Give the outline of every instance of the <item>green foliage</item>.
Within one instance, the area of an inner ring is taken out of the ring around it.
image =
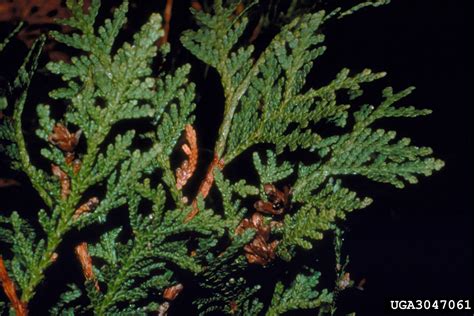
[[[12,227],[0,227],[0,240],[11,245],[11,249],[16,255],[11,261],[7,263],[13,276],[17,282],[18,286],[23,290],[27,288],[31,277],[28,273],[28,269],[40,259],[45,247],[44,239],[37,242],[35,233],[31,226],[19,216],[17,212],[13,212],[9,218],[5,217],[0,217],[0,223],[9,223]]]
[[[98,11],[99,1],[93,1],[87,15],[83,14],[81,9],[74,8],[81,5],[71,1],[71,9],[75,14],[63,23],[76,28],[81,32],[67,35],[56,32],[52,33],[56,40],[89,53],[72,59],[70,64],[62,62],[48,64],[48,69],[52,72],[61,76],[69,86],[51,91],[52,98],[71,99],[65,117],[68,123],[73,124],[83,131],[88,143],[87,154],[97,154],[98,148],[108,134],[112,126],[119,121],[127,119],[150,118],[158,120],[167,103],[159,99],[153,91],[159,79],[151,77],[152,71],[150,66],[157,49],[154,43],[162,34],[161,25],[161,17],[156,14],[151,16],[149,20],[134,37],[133,44],[126,43],[112,55],[111,50],[119,30],[126,21],[125,14],[128,4],[126,0],[115,12],[113,20],[106,20],[96,35],[92,27]],[[110,150],[110,154],[114,154],[120,150],[120,144],[115,144],[116,150]],[[49,134],[50,130],[45,130],[45,134]],[[114,161],[112,165],[118,162]]]
[[[7,37],[3,39],[0,43],[0,52],[2,52],[9,43],[12,38],[16,35],[23,26],[23,22],[21,22],[9,33]]]
[[[226,163],[256,143],[274,143],[279,154],[288,146],[292,151],[298,148],[311,148],[321,140],[320,136],[312,131],[309,125],[324,121],[334,122],[338,126],[344,126],[346,121],[348,105],[336,103],[336,91],[346,90],[354,97],[361,95],[360,84],[383,77],[385,73],[375,74],[368,70],[351,77],[348,70],[343,70],[332,83],[319,89],[303,90],[305,81],[315,59],[323,53],[325,48],[322,44],[324,36],[317,31],[326,17],[324,12],[300,16],[284,27],[263,52],[254,61],[253,52],[253,45],[233,49],[248,22],[245,18],[231,17],[231,8],[224,9],[218,2],[215,6],[216,16],[199,12],[194,14],[201,26],[198,31],[186,31],[182,38],[183,44],[195,55],[203,61],[216,69],[220,73],[226,99],[224,118],[222,144],[217,143]]]
[[[83,228],[93,223],[105,221],[110,210],[129,204],[131,221],[135,236],[117,249],[118,262],[107,261],[115,249],[114,233],[105,234],[97,247],[91,247],[91,253],[104,261],[104,272],[100,274],[100,281],[106,283],[114,281],[106,293],[91,296],[92,308],[102,314],[108,309],[118,310],[115,305],[129,299],[133,303],[143,298],[149,288],[159,289],[158,285],[165,285],[171,274],[159,260],[171,261],[180,268],[196,271],[200,269],[199,265],[186,255],[186,241],[164,241],[176,235],[191,232],[207,235],[222,232],[222,228],[214,223],[219,219],[210,211],[203,211],[191,222],[181,225],[190,208],[164,211],[165,194],[161,185],[152,190],[144,177],[162,168],[173,176],[164,183],[174,188],[174,178],[168,162],[169,156],[182,132],[184,125],[191,122],[194,96],[193,85],[187,82],[188,66],[184,66],[169,74],[153,77],[151,66],[157,51],[155,43],[162,35],[160,15],[154,13],[133,39],[133,43],[126,43],[115,50],[116,39],[120,30],[126,22],[127,1],[114,11],[113,17],[95,30],[95,20],[99,10],[99,1],[93,1],[87,12],[82,11],[82,2],[67,1],[73,16],[61,22],[75,29],[73,34],[51,33],[57,41],[82,51],[82,55],[72,58],[70,63],[62,62],[49,63],[47,67],[52,73],[60,75],[66,86],[50,92],[51,98],[64,100],[68,105],[63,119],[58,120],[52,116],[50,106],[45,104],[37,105],[39,128],[35,134],[47,143],[40,153],[65,173],[66,180],[60,181],[48,171],[35,168],[30,161],[22,133],[21,114],[25,103],[28,84],[34,71],[26,68],[29,56],[21,70],[14,86],[23,91],[15,106],[13,121],[6,120],[1,127],[1,139],[12,142],[5,148],[13,167],[26,172],[49,209],[39,211],[39,220],[46,238],[35,241],[35,235],[24,235],[19,225],[26,225],[16,213],[1,222],[13,226],[14,237],[12,248],[14,255],[11,265],[14,279],[19,284],[23,300],[27,302],[32,298],[36,287],[44,276],[44,270],[52,263],[50,259],[65,234],[73,228]],[[82,132],[86,151],[74,153],[82,166],[77,173],[67,162],[61,149],[48,140],[58,122],[69,129]],[[121,120],[147,119],[154,130],[151,147],[141,150],[133,149],[135,130],[128,130],[118,134],[111,143],[107,139],[113,127]],[[88,192],[99,185],[105,186],[106,192],[93,212],[87,212],[78,218],[74,216],[75,210],[92,197]],[[156,216],[154,223],[136,211],[142,195],[155,203],[150,218]],[[164,273],[135,288],[138,280],[159,269]],[[65,199],[61,184],[69,181],[71,190]],[[38,48],[34,47],[30,55],[36,55],[32,65],[36,65]],[[154,252],[146,252],[149,243],[153,246]],[[10,233],[2,231],[2,236],[9,239]],[[166,53],[167,45],[159,51]],[[72,294],[65,296],[65,301],[69,300]],[[151,226],[160,228],[152,231]]]
[[[22,169],[34,182],[35,188],[41,195],[46,197],[46,191],[39,185],[35,184],[46,179],[43,172],[31,165],[26,149],[25,139],[22,134],[22,123],[21,119],[27,96],[27,91],[38,64],[38,58],[46,38],[42,37],[35,42],[25,59],[10,89],[16,91],[21,91],[20,96],[15,100],[13,118],[4,118],[0,127],[0,140],[3,143],[0,147],[0,151],[8,157],[12,168],[17,170]]]
[[[335,15],[337,14],[339,18],[343,18],[352,14],[364,8],[369,7],[376,7],[389,4],[391,0],[370,0],[372,1],[368,1],[362,2],[348,9],[344,10],[342,8],[338,8],[331,13]]]
[[[253,161],[255,168],[259,175],[261,184],[270,183],[274,183],[282,180],[286,178],[294,172],[293,166],[287,161],[285,161],[279,166],[277,165],[276,156],[274,152],[267,150],[266,154],[267,158],[266,164],[263,164],[260,157],[257,152],[253,153]]]
[[[372,202],[370,198],[361,199],[356,196],[356,193],[351,191],[346,188],[341,187],[341,181],[330,179],[322,190],[307,200],[305,204],[301,206],[297,212],[293,214],[287,214],[284,219],[285,223],[282,235],[282,240],[277,250],[279,255],[286,260],[290,260],[294,254],[295,246],[298,246],[304,249],[313,249],[313,240],[319,240],[323,238],[323,233],[333,228],[336,220],[345,218],[345,214],[354,210],[364,208]]]
[[[277,282],[272,299],[271,304],[265,315],[272,316],[281,315],[289,311],[303,309],[314,309],[319,307],[324,304],[332,303],[332,295],[325,289],[319,292],[315,289],[319,281],[320,273],[313,271],[311,275],[298,274],[295,279],[289,287],[285,289],[283,282]]]
[[[246,198],[248,196],[256,196],[259,192],[258,188],[247,184],[244,179],[233,184],[228,180],[226,180],[221,172],[215,169],[215,177],[216,185],[220,192],[222,197],[222,202],[224,210],[224,218],[227,226],[231,232],[242,219],[247,211],[246,207],[241,207],[242,202],[242,198]]]
[[[55,306],[50,309],[50,314],[53,315],[75,315],[83,312],[83,308],[77,307],[68,307],[66,306],[78,299],[81,295],[81,290],[74,284],[68,284],[69,290],[60,295],[59,301],[55,305]]]
[[[325,50],[322,26],[333,17],[341,18],[367,6],[378,6],[388,1],[367,1],[350,8],[303,13],[296,8],[305,1],[294,0],[281,20],[290,19],[260,52],[245,42],[253,1],[242,12],[236,13],[237,1],[214,1],[211,10],[191,11],[199,27],[183,32],[181,42],[195,56],[218,73],[224,96],[224,112],[213,154],[225,164],[211,171],[220,198],[199,195],[192,201],[176,188],[175,157],[186,125],[194,123],[195,85],[189,81],[190,65],[183,65],[174,70],[155,73],[153,62],[157,54],[164,56],[169,52],[169,45],[156,46],[156,42],[163,34],[161,16],[153,13],[129,43],[118,41],[121,29],[127,24],[128,1],[124,1],[99,27],[100,2],[93,0],[86,11],[82,1],[67,0],[72,16],[60,22],[72,28],[72,33],[50,32],[57,41],[80,52],[68,62],[50,62],[46,68],[62,79],[63,84],[49,93],[50,98],[67,106],[60,118],[48,103],[36,105],[38,128],[35,132],[40,141],[42,158],[62,172],[59,180],[57,172],[35,166],[24,133],[22,118],[28,91],[44,39],[34,44],[10,90],[19,94],[13,106],[13,117],[1,120],[0,137],[12,168],[25,173],[44,202],[37,213],[39,226],[35,228],[18,213],[0,217],[0,242],[9,246],[13,256],[4,261],[24,303],[30,302],[67,233],[75,229],[81,234],[92,225],[102,230],[111,211],[120,208],[128,215],[126,223],[105,228],[98,241],[88,246],[94,276],[87,276],[83,286],[72,284],[49,311],[53,315],[95,314],[100,315],[145,315],[157,312],[164,304],[164,289],[181,282],[182,274],[189,274],[200,291],[192,300],[201,315],[212,313],[239,315],[278,315],[302,309],[333,310],[338,290],[317,289],[321,272],[298,273],[290,285],[277,279],[270,307],[259,301],[260,284],[269,280],[251,280],[247,277],[249,245],[266,248],[257,242],[277,241],[277,260],[291,261],[299,252],[314,248],[327,232],[336,232],[336,264],[342,265],[338,224],[349,212],[367,207],[372,202],[344,185],[348,176],[357,176],[401,188],[443,167],[443,162],[432,157],[431,148],[412,146],[410,138],[397,138],[396,132],[375,128],[373,123],[386,118],[423,116],[431,112],[397,104],[412,88],[396,93],[386,87],[381,104],[356,106],[354,101],[363,94],[364,85],[386,76],[367,69],[355,74],[343,68],[332,81],[319,87],[310,87],[313,65]],[[265,184],[290,187],[288,201],[279,212],[264,215],[263,223],[237,234],[239,224],[248,223],[257,199],[273,208],[279,207]],[[251,150],[258,179],[235,179],[226,176],[225,168],[243,153]],[[79,138],[79,146],[67,151],[50,137],[60,125]],[[293,154],[296,150],[303,151],[311,158],[303,162]],[[334,133],[327,136],[318,129],[328,125]],[[338,271],[338,279],[345,273],[347,262]],[[2,98],[0,110],[5,110],[7,98]],[[140,124],[140,132],[129,126]]]
[[[329,229],[337,218],[344,218],[346,212],[366,207],[370,203],[369,199],[359,199],[353,192],[341,187],[341,182],[333,179],[347,175],[361,175],[375,181],[389,183],[397,187],[404,187],[404,181],[416,184],[418,175],[429,175],[443,166],[443,162],[430,157],[431,148],[411,146],[408,137],[395,141],[396,133],[392,131],[374,130],[368,127],[376,120],[388,117],[413,117],[428,114],[429,110],[418,110],[412,107],[396,107],[392,105],[410,93],[412,88],[394,94],[390,88],[383,90],[384,101],[376,108],[367,104],[354,113],[354,125],[351,132],[324,138],[314,132],[314,126],[324,121],[339,127],[346,127],[350,113],[350,104],[339,104],[338,97],[341,91],[347,91],[350,101],[363,94],[361,85],[382,78],[386,73],[374,73],[368,69],[351,76],[349,70],[343,69],[331,83],[319,88],[305,88],[305,82],[314,62],[324,51],[322,44],[324,37],[320,32],[320,26],[328,18],[323,11],[297,17],[280,31],[258,57],[254,59],[252,45],[236,48],[247,24],[247,19],[232,15],[232,6],[224,7],[219,1],[214,6],[215,15],[199,12],[194,13],[200,28],[196,31],[186,31],[182,38],[183,44],[197,57],[217,70],[221,77],[226,103],[220,137],[215,149],[227,163],[245,150],[259,143],[274,143],[276,153],[268,152],[268,167],[263,166],[258,155],[254,154],[254,162],[262,184],[276,182],[289,176],[294,169],[285,161],[281,167],[277,167],[275,157],[288,147],[291,151],[299,148],[318,153],[319,162],[308,166],[300,164],[292,192],[294,201],[302,204],[295,213],[286,215],[282,241],[278,247],[280,255],[287,260],[291,259],[292,250],[296,245],[306,249],[312,248],[311,239],[317,240],[322,238],[322,232]],[[341,17],[368,5],[382,4],[366,2],[343,12]]]
[[[0,53],[3,53],[2,52],[9,43],[12,38],[16,35],[23,26],[23,23],[19,23],[15,28],[15,29],[10,32],[7,37],[0,42]],[[6,89],[4,87],[0,87],[0,112],[6,109],[8,105],[7,96],[6,96],[4,91],[2,90]],[[8,86],[6,90],[10,90],[9,88]]]
[[[200,316],[219,311],[228,314],[234,314],[232,307],[233,303],[238,309],[237,315],[256,315],[262,307],[261,303],[251,297],[261,289],[259,285],[250,286],[245,278],[239,275],[247,264],[244,257],[239,255],[239,251],[244,245],[250,241],[253,236],[253,232],[249,230],[242,235],[235,237],[225,251],[215,257],[208,258],[207,267],[199,276],[199,284],[203,293],[200,298],[192,302],[197,305]]]
[[[30,178],[34,182],[34,186],[41,195],[45,195],[45,190],[39,183],[44,180],[44,173],[38,169],[31,165],[22,131],[21,117],[27,96],[26,92],[29,86],[38,63],[39,54],[44,43],[44,36],[33,45],[33,46],[24,61],[12,86],[13,89],[22,91],[14,106],[13,118],[4,118],[0,128],[0,139],[7,144],[1,150],[10,160],[13,169],[22,169]],[[0,214],[0,240],[11,245],[11,250],[15,255],[12,260],[5,261],[12,276],[16,281],[19,288],[24,292],[28,292],[29,286],[32,282],[37,282],[40,277],[31,272],[37,263],[45,260],[43,255],[47,247],[44,239],[37,239],[34,231],[28,223],[24,220],[15,211],[8,217]]]

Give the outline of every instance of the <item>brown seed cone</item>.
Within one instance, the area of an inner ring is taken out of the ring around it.
[[[63,125],[61,123],[57,123],[53,128],[53,132],[48,138],[49,141],[65,152],[72,153],[77,145],[79,141],[82,132],[79,130],[75,133],[70,133],[68,129]]]
[[[181,292],[184,288],[182,284],[180,283],[177,284],[172,286],[165,289],[163,293],[163,298],[169,301],[173,301]]]

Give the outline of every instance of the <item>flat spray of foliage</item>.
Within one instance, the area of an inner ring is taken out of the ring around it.
[[[82,10],[82,1],[68,0],[72,16],[61,22],[77,31],[71,34],[51,33],[55,40],[82,52],[68,62],[49,63],[46,68],[64,81],[63,87],[49,92],[49,96],[67,105],[63,118],[54,118],[49,104],[36,104],[39,127],[35,135],[43,140],[41,154],[52,168],[39,168],[32,163],[22,124],[22,114],[27,98],[28,87],[36,68],[42,40],[33,47],[10,90],[20,91],[18,98],[9,104],[6,97],[1,99],[1,110],[8,109],[13,114],[2,119],[0,130],[3,152],[9,159],[12,169],[26,173],[45,205],[36,212],[41,232],[16,212],[0,215],[1,263],[4,267],[1,282],[8,299],[0,307],[24,316],[41,283],[46,282],[45,273],[58,257],[57,250],[66,234],[106,222],[109,213],[120,207],[128,210],[130,234],[120,227],[104,231],[96,244],[79,244],[76,248],[85,279],[85,284],[70,284],[58,302],[51,302],[50,314],[143,315],[154,313],[165,315],[174,298],[187,284],[178,278],[185,271],[194,275],[199,291],[193,301],[200,314],[277,315],[301,309],[317,309],[321,315],[334,313],[336,293],[344,288],[344,265],[340,261],[340,247],[336,247],[338,277],[333,288],[324,289],[317,286],[320,272],[302,268],[291,283],[275,280],[273,298],[265,304],[259,300],[260,284],[269,280],[246,280],[244,272],[251,263],[269,270],[276,260],[291,261],[297,254],[312,249],[327,232],[339,232],[337,225],[349,212],[366,207],[372,201],[344,186],[344,178],[355,175],[401,188],[407,183],[416,183],[421,175],[428,176],[443,166],[443,162],[432,157],[431,148],[412,146],[409,138],[398,138],[395,132],[372,127],[375,121],[389,117],[413,117],[429,114],[429,110],[396,104],[413,90],[393,91],[391,87],[383,90],[381,104],[367,104],[355,109],[339,100],[344,93],[347,103],[362,95],[362,86],[386,76],[367,69],[357,74],[343,68],[334,79],[324,86],[310,87],[306,81],[315,61],[325,50],[321,26],[329,20],[340,18],[366,6],[377,6],[387,1],[366,2],[346,11],[338,9],[329,14],[323,11],[298,14],[258,53],[241,39],[248,26],[247,14],[253,9],[251,5],[236,13],[236,2],[215,1],[208,11],[191,9],[198,26],[181,34],[182,44],[196,57],[219,74],[225,102],[222,122],[214,150],[215,159],[195,199],[185,197],[176,177],[193,171],[192,127],[195,107],[195,85],[188,79],[190,65],[182,65],[172,72],[155,74],[151,67],[155,57],[164,58],[170,49],[168,45],[157,47],[156,42],[163,36],[161,15],[153,14],[131,40],[117,48],[116,39],[127,20],[128,1],[114,10],[113,17],[96,27],[100,1],[93,0],[88,10]],[[259,179],[235,181],[227,179],[225,170],[241,153],[253,151],[253,163]],[[171,154],[182,150],[177,144],[184,134],[189,143],[184,150],[189,159],[178,173],[172,167]],[[132,129],[114,133],[114,127],[122,121],[139,121],[150,125],[150,132],[138,134]],[[314,164],[283,160],[280,155],[297,149],[306,151],[314,157]],[[322,137],[317,128],[321,123],[333,125],[338,133]],[[214,184],[221,197],[209,200],[203,186]],[[266,144],[268,150],[256,151],[258,144]],[[291,189],[283,193],[283,185]]]

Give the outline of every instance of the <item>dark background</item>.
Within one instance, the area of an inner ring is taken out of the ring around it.
[[[433,147],[436,156],[444,160],[446,165],[441,171],[428,178],[421,178],[420,183],[401,190],[382,184],[376,184],[358,179],[347,179],[361,194],[373,197],[375,201],[369,208],[350,215],[344,226],[346,230],[344,253],[350,255],[348,270],[354,280],[367,279],[364,291],[352,290],[340,296],[340,312],[358,311],[357,315],[382,314],[387,300],[397,298],[404,299],[447,298],[464,299],[472,297],[472,214],[473,208],[472,189],[472,46],[472,26],[468,19],[469,1],[397,0],[388,6],[365,10],[336,23],[330,24],[325,28],[327,51],[317,62],[311,78],[315,85],[326,83],[344,66],[357,71],[367,68],[388,72],[388,76],[379,83],[366,86],[367,99],[377,100],[383,87],[391,84],[397,91],[412,85],[417,87],[414,93],[401,103],[433,109],[433,114],[424,118],[391,120],[381,123],[382,127],[396,129],[401,136],[410,136],[415,144]],[[204,68],[179,47],[176,32],[190,24],[177,1],[173,13],[171,40],[175,52],[195,65],[193,72],[199,94],[196,125],[200,135],[215,135],[222,113],[218,79],[212,71],[203,77]],[[32,210],[38,199],[31,190],[23,186],[0,189],[2,209]],[[79,267],[59,268],[59,263],[48,272],[53,285],[42,287],[34,305],[40,309],[61,289],[53,284],[62,284],[76,274]],[[312,252],[302,254],[296,259],[295,266],[318,260],[324,262],[330,254],[330,241],[325,241]],[[193,291],[184,292],[173,314],[180,315],[188,313],[190,306],[185,299],[192,297]],[[212,156],[205,150],[213,147],[214,136],[200,138],[205,164]],[[255,271],[255,276],[279,277],[283,269],[278,263],[273,271]],[[158,5],[153,6],[145,1],[138,1],[138,7],[145,6],[150,10],[163,9]],[[67,260],[68,247],[78,236],[67,239],[62,249]],[[264,287],[264,296],[271,296],[271,287]],[[2,163],[0,176],[8,176]],[[20,43],[12,44],[20,50]],[[134,17],[139,25],[140,16]],[[38,86],[37,91],[45,88]]]
[[[397,121],[396,126],[401,135],[412,135],[414,143],[428,145],[434,149],[435,154],[446,162],[446,166],[432,177],[421,180],[419,184],[400,190],[379,184],[373,188],[375,203],[366,210],[351,215],[348,224],[350,229],[346,237],[346,249],[351,257],[350,271],[367,278],[366,293],[355,305],[364,305],[368,309],[374,308],[390,298],[417,298],[472,297],[472,157],[472,53],[468,1],[418,1],[393,1],[391,5],[374,10],[367,10],[343,21],[328,36],[329,55],[332,63],[358,69],[365,66],[374,69],[387,71],[390,82],[397,90],[411,84],[418,87],[408,101],[412,104],[433,109],[433,115],[412,121]]]

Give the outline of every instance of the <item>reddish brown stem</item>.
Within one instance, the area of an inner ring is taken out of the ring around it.
[[[93,272],[92,259],[88,252],[88,246],[86,242],[83,242],[76,246],[75,250],[78,260],[79,260],[82,267],[83,274],[86,280],[93,281],[96,289],[99,293],[100,289],[100,288],[97,280]]]
[[[51,166],[53,175],[57,177],[59,179],[61,188],[61,199],[66,200],[71,192],[71,185],[70,180],[68,176],[60,167],[53,164]]]
[[[191,0],[191,7],[197,11],[201,11],[203,8],[199,1],[197,0]]]
[[[164,12],[164,33],[163,37],[159,40],[159,46],[160,46],[168,42],[169,35],[170,29],[170,23],[172,15],[173,0],[166,0],[166,4]]]
[[[1,178],[0,179],[0,188],[8,187],[13,186],[19,186],[20,184],[19,182],[13,179]]]
[[[199,210],[197,204],[197,198],[200,194],[203,199],[207,197],[214,181],[214,176],[213,172],[216,167],[222,170],[224,166],[224,161],[222,160],[215,154],[213,160],[210,165],[208,169],[205,177],[201,183],[196,197],[193,201],[192,205],[193,207],[190,213],[186,216],[185,222],[187,222],[194,218],[198,214]]]
[[[214,176],[213,172],[216,167],[220,170],[222,170],[224,166],[224,161],[220,159],[217,155],[214,155],[214,158],[209,167],[207,171],[207,173],[200,185],[198,193],[199,195],[200,193],[203,198],[206,198],[212,186],[214,180]]]
[[[15,287],[14,283],[8,274],[2,257],[0,255],[0,279],[3,289],[13,308],[17,316],[28,316],[28,311],[27,304],[21,301],[17,296]]]
[[[249,40],[249,43],[253,43],[257,38],[260,34],[262,30],[263,17],[262,19],[261,17],[259,21],[253,30],[251,36]]]
[[[192,126],[188,124],[185,128],[185,133],[187,144],[184,144],[182,147],[183,152],[187,155],[188,159],[184,161],[181,165],[176,171],[176,186],[178,190],[181,190],[186,184],[193,174],[196,168],[198,159],[198,150],[196,132]]]

